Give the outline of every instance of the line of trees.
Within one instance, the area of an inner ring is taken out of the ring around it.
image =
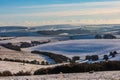
[[[20,47],[22,48],[26,48],[39,45],[42,44],[49,43],[51,41],[49,40],[45,41],[37,41],[25,42],[21,42]]]
[[[76,63],[72,64],[68,64],[54,67],[46,68],[42,68],[35,71],[34,72],[33,76],[34,75],[38,75],[51,74],[58,74],[62,72],[63,73],[75,73],[86,72],[90,72],[90,73],[94,71],[107,71],[120,70],[120,61],[106,61],[108,62],[95,63],[91,64],[85,63],[80,64]],[[20,71],[17,73],[12,74],[10,71],[2,71],[4,72],[0,72],[0,76],[24,76],[33,75],[31,73],[32,72],[28,72]]]
[[[99,34],[95,35],[95,38],[98,39],[116,39],[116,36],[115,36],[111,34],[106,34],[102,35]]]
[[[39,54],[47,56],[54,60],[57,64],[58,63],[68,62],[68,60],[72,60],[71,59],[65,56],[60,54],[56,54],[48,52],[44,52],[36,51],[31,51],[31,53]]]
[[[5,59],[0,58],[0,61],[4,61],[17,62],[25,64],[25,63],[30,64],[43,65],[49,65],[49,63],[45,61],[42,61],[40,62],[36,60],[32,60],[32,61],[25,60],[13,59],[3,58]]]
[[[98,71],[107,71],[120,70],[120,61],[106,61],[108,62],[94,63],[93,64],[85,63],[79,64],[77,63],[64,65],[51,68],[45,68],[39,69],[34,72],[34,75],[38,75],[49,74],[59,74],[60,72],[65,73],[76,73],[83,72]]]
[[[109,58],[110,57],[114,57],[117,56],[115,55],[119,53],[117,51],[113,51],[108,54],[110,55],[105,55],[104,54],[103,59],[107,61]],[[97,55],[90,55],[92,56],[87,55],[85,59],[85,60],[94,61],[99,60],[99,56]]]
[[[31,72],[27,72],[26,70],[26,72],[22,71],[17,72],[19,73],[14,73],[14,74],[9,71],[2,71],[4,72],[0,72],[0,76],[28,76],[32,75]]]

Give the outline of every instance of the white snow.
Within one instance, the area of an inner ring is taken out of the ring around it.
[[[120,39],[91,39],[87,40],[89,39],[85,39],[83,40],[71,40],[58,42],[45,44],[29,48],[24,49],[22,50],[29,51],[37,50],[39,51],[52,52],[58,54],[62,54],[67,56],[70,57],[77,55],[78,56],[83,56],[80,58],[83,58],[87,55],[91,55],[96,54],[102,57],[104,56],[102,55],[109,54],[109,52],[114,51],[114,50],[119,51],[120,49]],[[120,61],[120,58],[119,59]]]
[[[117,61],[115,60],[120,61],[120,54],[117,54],[117,55],[109,60],[113,61]]]

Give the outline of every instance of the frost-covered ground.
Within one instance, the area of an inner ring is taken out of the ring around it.
[[[15,62],[1,61],[0,62],[0,72],[7,71],[5,70],[12,72],[12,73],[16,73],[20,71],[22,71],[26,72],[27,71],[32,73],[33,75],[33,72],[41,68],[53,67],[66,64],[68,63],[57,64],[51,65],[40,65],[30,64],[24,63],[26,64]]]
[[[20,71],[26,71],[33,72],[38,69],[47,67],[45,66],[40,65],[26,64],[16,62],[12,62],[4,61],[0,61],[0,72],[7,71],[5,70],[12,72],[12,73],[16,73]]]
[[[0,80],[120,80],[120,71],[109,71],[105,72],[95,72],[91,74],[89,73],[78,73],[64,74],[49,75],[34,76],[25,76],[23,77],[24,76],[19,77],[21,76],[17,77],[0,77]]]
[[[52,60],[48,58],[46,60],[45,57],[42,56],[37,54],[33,54],[28,52],[22,51],[16,51],[5,48],[1,46],[0,47],[0,58],[5,59],[6,58],[11,59],[15,60],[13,59],[18,60],[24,60],[31,61],[36,60],[40,62],[45,61],[47,61],[49,59],[48,63],[50,61],[52,61]],[[52,67],[59,65],[63,65],[62,64],[50,65],[42,65],[28,64],[26,63],[22,64],[24,63],[14,62],[4,61],[0,61],[0,72],[6,71],[7,70],[13,73],[16,73],[20,71],[29,71],[33,73],[34,71],[41,68]]]
[[[87,40],[89,39],[85,39],[83,40],[71,40],[58,42],[45,44],[29,48],[23,49],[23,50],[27,51],[31,51],[36,50],[41,51],[52,52],[57,54],[61,54],[71,57],[76,55],[79,56],[83,56],[80,58],[83,58],[87,55],[91,55],[96,54],[102,57],[104,56],[102,55],[109,54],[109,52],[114,51],[114,50],[118,52],[120,52],[120,39],[91,39]],[[120,60],[120,57],[116,58]]]
[[[15,59],[20,60],[24,60],[31,61],[36,60],[40,62],[45,61],[46,61],[43,57],[37,54],[33,54],[28,52],[22,51],[16,51],[5,48],[1,46],[0,47],[0,58],[5,59],[6,58],[10,59],[14,59],[17,60]]]

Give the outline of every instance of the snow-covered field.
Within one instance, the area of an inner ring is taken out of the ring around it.
[[[16,37],[16,38],[8,40],[0,41],[0,43],[6,43],[11,42],[12,43],[25,42],[37,41],[44,40],[48,40],[54,38],[52,37]],[[2,38],[2,37],[1,36],[1,38]],[[5,38],[5,37],[4,36],[4,38]],[[6,38],[7,38],[7,37],[6,36]]]
[[[5,48],[0,46],[0,58],[5,59],[6,58],[11,59],[13,59],[17,60],[15,59],[20,60],[24,60],[31,61],[36,60],[40,62],[42,61],[46,61],[43,57],[37,54],[32,54],[28,52],[22,51],[16,51]]]
[[[40,61],[38,62],[49,60],[47,61],[52,61],[46,57],[38,55],[39,54],[31,54],[30,51],[36,50],[40,51],[51,52],[58,54],[62,54],[67,56],[69,57],[76,56],[76,55],[81,57],[81,59],[84,59],[86,55],[94,55],[94,54],[98,55],[103,58],[103,55],[107,54],[108,56],[109,52],[116,50],[119,53],[120,53],[120,39],[90,39],[74,40],[67,40],[67,39],[68,38],[62,38],[64,39],[57,37],[15,37],[15,38],[8,40],[0,41],[0,43],[6,43],[10,42],[13,43],[26,42],[48,40],[52,40],[52,43],[41,44],[41,45],[36,46],[27,48],[23,48],[22,51],[16,51],[8,49],[5,48],[0,46],[0,58],[18,59],[22,60],[26,60],[30,61],[35,60]],[[109,72],[96,72],[92,74],[88,73],[82,73],[64,74],[51,75],[33,76],[15,77],[0,77],[0,80],[120,80],[120,71],[111,71]],[[0,61],[0,72],[6,71],[7,70],[13,72],[11,73],[16,73],[23,70],[24,71],[29,71],[32,73],[36,70],[40,69],[41,68],[54,67],[59,65],[68,64],[68,63],[59,64],[49,65],[42,65],[28,64],[24,63],[26,64],[16,62]],[[120,60],[120,54],[118,54],[113,58],[110,58],[110,60]],[[66,40],[68,41],[62,41],[65,40]]]
[[[64,74],[49,75],[34,76],[23,76],[19,77],[21,76],[17,77],[0,77],[0,80],[120,80],[120,71],[109,71],[105,72],[95,72],[91,74],[89,73],[78,73]]]
[[[0,72],[7,71],[5,70],[12,72],[12,73],[16,73],[20,71],[22,71],[26,72],[27,71],[32,73],[33,75],[34,71],[35,71],[41,68],[45,68],[59,66],[60,65],[69,64],[67,63],[58,64],[50,65],[38,65],[32,64],[28,64],[24,63],[26,64],[15,62],[1,61],[0,62]]]
[[[64,41],[62,40],[68,40],[70,38],[68,37],[13,37],[13,39],[8,40],[4,40],[0,41],[0,43],[14,43],[25,42],[38,41],[46,41],[50,40],[51,42],[62,41],[60,40]],[[10,37],[0,37],[0,39],[8,39]]]
[[[120,52],[120,39],[91,39],[87,40],[89,39],[85,39],[83,40],[71,40],[58,42],[45,44],[29,48],[24,49],[22,50],[29,51],[37,50],[39,51],[52,52],[58,54],[62,54],[67,56],[70,57],[77,55],[78,56],[83,56],[80,58],[83,58],[87,55],[91,55],[96,54],[100,56],[102,56],[106,54],[110,54],[108,53],[115,50],[118,52]],[[116,58],[120,60],[120,56],[119,58]]]
[[[37,54],[33,54],[28,52],[22,51],[16,51],[5,48],[1,46],[0,47],[0,58],[5,59],[6,58],[16,60],[24,60],[31,61],[36,60],[40,62],[50,60],[48,61],[49,63],[50,61],[52,60],[46,57],[41,56]],[[13,73],[16,73],[20,71],[25,71],[23,72],[28,71],[32,73],[36,70],[42,68],[53,67],[58,65],[62,65],[63,64],[48,65],[42,65],[28,64],[26,63],[22,64],[24,63],[14,62],[4,61],[0,61],[0,72],[6,71],[7,70]]]
[[[36,65],[30,64],[26,64],[15,62],[1,61],[0,62],[1,66],[0,64],[0,72],[7,71],[5,70],[12,72],[12,73],[16,73],[20,71],[24,71],[24,72],[28,71],[33,73],[34,71],[38,69],[47,67],[48,66]]]

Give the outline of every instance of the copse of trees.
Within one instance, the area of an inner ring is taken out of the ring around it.
[[[108,56],[109,55],[105,55],[104,54],[103,59],[107,61],[109,59]]]
[[[87,55],[85,59],[91,61],[89,60],[95,61],[99,59],[98,55],[90,55],[92,56]]]
[[[119,54],[115,51],[111,52],[110,52],[109,56],[115,57],[116,54]]]
[[[110,34],[104,34],[103,37],[105,39],[116,39],[116,37],[114,35]]]
[[[79,56],[73,56],[72,59],[73,63],[74,62],[81,59],[80,58]]]
[[[103,34],[105,35],[96,34],[95,37],[95,39],[116,39],[116,36],[115,36],[111,34]]]

